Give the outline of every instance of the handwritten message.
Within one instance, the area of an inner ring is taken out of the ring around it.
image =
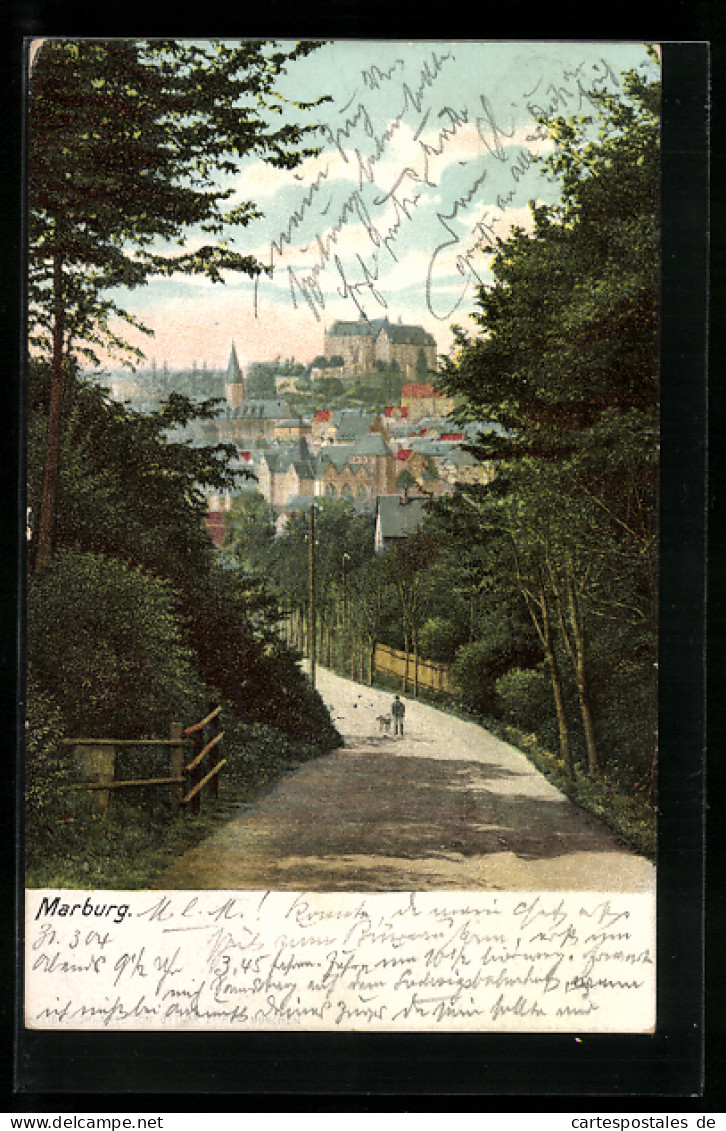
[[[307,176],[296,174],[296,201],[268,244],[267,265],[283,274],[294,307],[306,307],[318,322],[332,299],[347,299],[354,317],[379,317],[402,286],[418,286],[430,316],[444,323],[460,308],[475,285],[485,282],[488,260],[483,249],[508,235],[511,224],[526,222],[529,201],[543,196],[544,173],[531,168],[552,146],[541,119],[592,112],[595,94],[620,88],[618,72],[606,57],[579,59],[569,50],[545,62],[522,55],[521,74],[505,86],[487,78],[486,55],[472,68],[470,53],[460,59],[461,45],[434,45],[423,56],[401,44],[401,54],[383,69],[372,65],[352,75],[344,101],[339,95],[320,133],[322,153]]]
[[[390,894],[245,892],[110,892],[29,891],[26,904],[25,1017],[29,1028],[222,1030],[513,1031],[643,1032],[652,1030],[655,1019],[655,907],[651,894],[589,893],[394,893]]]

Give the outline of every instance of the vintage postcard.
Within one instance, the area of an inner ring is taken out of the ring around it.
[[[301,41],[46,38],[28,43],[28,352],[25,1026],[30,1030],[152,1030],[530,1033],[653,1033],[656,1011],[660,154],[660,48],[638,42]]]

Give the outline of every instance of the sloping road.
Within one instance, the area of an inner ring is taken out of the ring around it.
[[[407,700],[404,737],[382,733],[376,717],[390,712],[391,695],[356,684],[318,668],[317,685],[345,739],[345,748],[300,767],[257,803],[177,861],[157,879],[159,889],[254,889],[323,891],[472,890],[574,890],[649,891],[655,887],[655,867],[623,846],[601,823],[565,798],[515,749],[474,724],[461,721],[415,701]]]

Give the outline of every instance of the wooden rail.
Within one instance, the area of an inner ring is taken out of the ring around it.
[[[92,782],[82,783],[78,784],[78,788],[83,788],[89,790],[108,790],[132,787],[142,787],[169,784],[183,784],[186,779],[182,777],[178,778],[162,777],[157,778],[124,780],[114,780],[106,783]]]
[[[219,773],[227,760],[220,758],[221,745],[224,734],[220,726],[221,707],[217,707],[199,722],[189,727],[183,732],[183,737],[192,737],[194,756],[192,760],[184,769],[189,776],[189,790],[180,801],[181,806],[189,805],[192,814],[199,814],[201,803],[201,792],[205,785],[209,785],[210,796],[216,800],[218,793]],[[210,770],[202,777],[202,762],[207,758]],[[205,745],[204,740],[205,729],[211,733],[211,738]]]
[[[202,790],[208,785],[211,798],[217,798],[219,774],[227,760],[220,757],[223,735],[220,723],[221,707],[216,707],[202,720],[184,729],[180,723],[171,723],[169,739],[119,739],[75,738],[63,740],[63,744],[74,747],[77,765],[84,780],[76,784],[76,788],[88,790],[91,795],[91,808],[94,813],[104,813],[108,808],[111,791],[133,788],[168,786],[170,802],[173,810],[177,814],[187,807],[194,815],[200,812]],[[117,747],[163,747],[169,750],[169,775],[122,781],[115,778],[115,762]],[[188,738],[192,743],[193,759],[185,766],[183,761]],[[206,758],[210,768],[202,777],[202,764]],[[204,742],[205,729],[210,729],[212,737],[208,742]]]
[[[218,720],[221,711],[221,707],[217,707],[203,719],[199,722],[190,726],[183,731],[183,736],[190,736],[202,730],[214,720]]]

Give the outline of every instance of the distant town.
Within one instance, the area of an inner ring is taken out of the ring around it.
[[[225,517],[237,495],[258,492],[268,501],[281,530],[292,512],[308,508],[316,498],[347,499],[357,510],[388,517],[389,526],[399,537],[419,525],[424,499],[452,493],[458,483],[488,482],[494,469],[478,461],[462,446],[487,424],[455,425],[450,418],[456,403],[434,387],[437,353],[435,339],[419,325],[362,320],[334,322],[325,332],[322,353],[309,363],[289,359],[241,364],[235,343],[231,343],[227,369],[209,368],[205,362],[179,371],[154,363],[130,377],[114,373],[100,377],[115,399],[127,402],[138,411],[151,411],[173,390],[198,400],[217,398],[220,407],[214,419],[195,421],[175,437],[197,444],[231,443],[238,449],[231,466],[240,472],[237,489],[222,496],[209,494],[207,526],[215,546],[224,540]]]

